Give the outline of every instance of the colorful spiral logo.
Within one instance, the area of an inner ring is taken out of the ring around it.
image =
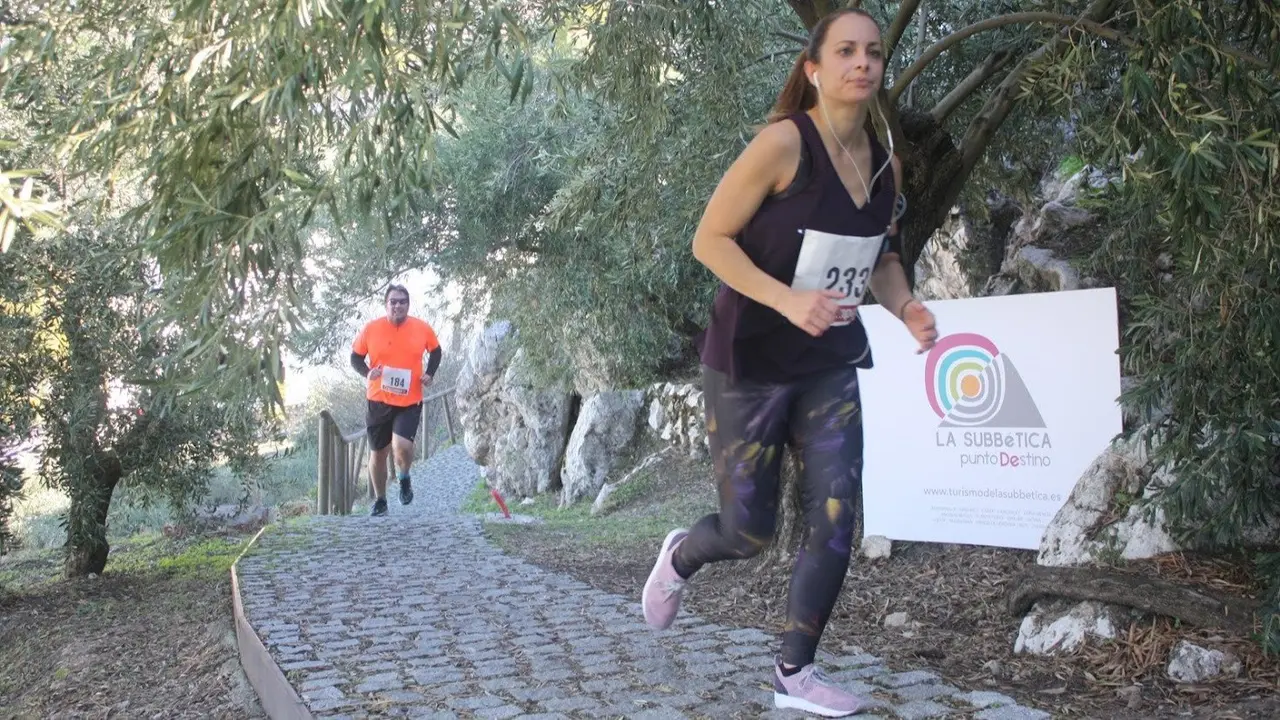
[[[944,337],[931,349],[926,362],[926,390],[931,407],[940,418],[949,419],[958,425],[980,425],[996,416],[1003,402],[1004,388],[1002,364],[999,360],[999,350],[988,338],[974,333],[959,333]]]
[[[925,371],[925,389],[932,409],[945,426],[1044,427],[1043,419],[1019,373],[1007,355],[1002,354],[990,339],[974,333],[958,333],[939,339],[927,357]]]

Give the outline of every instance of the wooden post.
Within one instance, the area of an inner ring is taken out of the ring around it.
[[[334,464],[335,470],[334,495],[333,502],[334,514],[341,515],[346,515],[346,507],[347,467],[346,459],[347,451],[347,443],[341,437],[335,437],[335,460]]]
[[[317,484],[317,514],[323,515],[327,514],[329,505],[329,480],[331,453],[330,449],[331,437],[328,427],[326,413],[321,413],[318,423],[318,459]]]
[[[444,406],[451,445],[457,442],[453,426],[453,417],[449,402],[449,395],[442,396],[442,399]]]
[[[428,411],[429,403],[424,401],[420,407],[420,420],[418,430],[419,439],[415,444],[416,461],[420,461],[429,456],[426,452],[429,441],[429,415]]]
[[[358,488],[361,481],[363,463],[367,448],[367,437],[362,434],[352,442],[352,444],[350,484],[350,491],[348,497],[348,512],[350,512],[358,495]]]

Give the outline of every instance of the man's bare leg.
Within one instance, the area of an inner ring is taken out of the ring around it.
[[[371,450],[369,464],[370,481],[375,497],[375,513],[377,513],[379,500],[381,501],[383,512],[385,512],[385,502],[387,479],[387,459],[393,448],[389,446],[378,450]]]
[[[410,472],[413,461],[414,444],[412,440],[393,433],[392,447],[401,487],[400,492],[401,504],[406,505],[411,504],[413,497],[410,478]]]

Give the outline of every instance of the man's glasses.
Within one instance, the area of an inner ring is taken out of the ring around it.
[[[409,299],[400,300],[396,299],[392,299],[387,301],[389,305],[395,306],[400,305],[409,306]]]

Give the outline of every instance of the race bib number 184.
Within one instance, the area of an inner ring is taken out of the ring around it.
[[[866,237],[837,235],[806,228],[794,277],[791,287],[797,290],[833,290],[843,293],[844,297],[837,301],[839,310],[833,326],[843,326],[853,321],[868,287],[883,245],[884,235]]]
[[[383,371],[381,378],[381,387],[384,392],[399,395],[407,395],[409,391],[411,379],[411,375],[408,369],[386,367]]]

